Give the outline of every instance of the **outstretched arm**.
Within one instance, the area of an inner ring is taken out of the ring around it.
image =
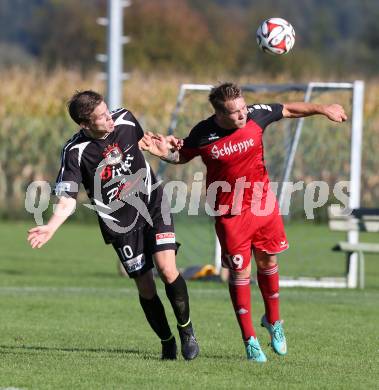
[[[283,104],[283,109],[282,113],[284,118],[296,118],[309,116],[316,115],[324,115],[329,119],[336,122],[342,122],[347,120],[347,116],[342,106],[338,104],[332,104],[328,105],[324,104],[320,104],[301,102],[295,102],[291,103]]]
[[[179,149],[183,146],[183,141],[171,135],[165,137],[165,136],[158,134],[154,134],[148,131],[144,136],[139,142],[139,146],[142,150],[147,151],[153,155],[160,157],[164,161],[174,164],[182,164],[189,161],[179,154]]]
[[[69,197],[64,197],[62,196],[59,201],[55,208],[54,213],[47,224],[41,226],[37,226],[29,230],[27,239],[33,249],[36,248],[41,248],[44,244],[50,240],[56,231],[72,213],[76,206],[76,199]]]

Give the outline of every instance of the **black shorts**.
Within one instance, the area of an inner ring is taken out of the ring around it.
[[[131,279],[141,275],[154,267],[153,258],[153,254],[157,252],[171,249],[176,251],[179,245],[176,243],[174,227],[173,223],[166,225],[161,217],[153,221],[153,227],[146,223],[145,227],[130,233],[113,242],[112,244],[117,253],[122,264]]]

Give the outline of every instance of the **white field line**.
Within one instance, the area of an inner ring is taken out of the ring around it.
[[[23,388],[10,387],[6,387],[4,388],[0,388],[0,390],[27,390]]]
[[[22,287],[18,286],[0,286],[0,296],[41,295],[76,295],[111,296],[118,296],[133,295],[137,294],[137,289],[135,288],[87,287],[62,287],[26,286]],[[303,297],[309,292],[318,296],[324,296],[334,297],[341,296],[341,290],[329,289],[310,289],[301,288],[299,289],[281,289],[281,295],[294,298],[299,297],[300,300],[308,299]],[[229,297],[227,285],[220,285],[220,288],[192,288],[189,285],[189,292],[190,296],[212,296]],[[359,291],[358,299],[367,298],[377,298],[379,295],[378,291]],[[158,291],[161,296],[165,295],[164,288],[158,286]],[[258,286],[252,286],[252,291],[258,290]],[[349,297],[351,291],[346,291],[346,297]]]
[[[93,294],[115,295],[130,294],[138,293],[136,288],[110,288],[80,287],[40,287],[32,286],[28,287],[8,286],[0,287],[0,295],[9,295],[46,294],[73,294],[77,295],[84,294],[82,295]],[[190,295],[204,294],[215,295],[228,293],[228,289],[211,289],[197,288],[190,291]],[[160,293],[164,292],[164,288],[157,288]]]

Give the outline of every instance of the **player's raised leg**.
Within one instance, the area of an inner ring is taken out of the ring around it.
[[[261,325],[267,329],[270,335],[272,348],[278,355],[285,355],[287,352],[287,346],[279,310],[279,273],[278,271],[277,256],[255,249],[254,252],[255,259],[257,266],[257,277],[258,283],[263,299],[265,307],[265,313],[261,320]]]
[[[190,312],[189,299],[186,282],[177,270],[174,250],[169,249],[156,252],[154,255],[154,259],[156,267],[165,286],[166,293],[172,307],[177,320],[177,326],[181,341],[181,350],[183,357],[187,360],[191,360],[197,357],[199,352],[199,348],[190,318]]]

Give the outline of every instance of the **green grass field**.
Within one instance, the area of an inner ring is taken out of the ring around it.
[[[363,290],[281,289],[281,307],[289,348],[289,354],[283,358],[274,355],[267,346],[268,338],[264,330],[258,326],[258,320],[263,311],[263,306],[257,287],[253,287],[253,314],[259,338],[268,358],[268,364],[260,365],[247,362],[225,284],[214,282],[190,282],[191,313],[201,350],[199,358],[191,362],[180,359],[174,362],[159,361],[160,343],[149,328],[139,307],[137,295],[132,281],[118,276],[115,257],[112,249],[103,245],[96,226],[66,224],[46,247],[38,251],[29,249],[26,242],[26,229],[33,224],[1,223],[0,231],[0,390],[11,387],[22,389],[245,389],[256,387],[270,389],[377,389],[379,381],[379,348],[377,326],[379,319],[379,256],[366,256],[367,289]],[[287,230],[292,247],[280,260],[281,272],[286,275],[307,274],[319,276],[342,275],[344,262],[342,254],[332,253],[330,249],[342,236],[330,233],[326,227],[309,224],[291,224]],[[177,230],[180,241],[186,246],[178,260],[180,267],[207,261],[209,248],[196,242],[212,234],[209,225],[195,219],[183,224],[178,220]],[[164,293],[162,282],[157,283],[173,329],[176,322]]]

